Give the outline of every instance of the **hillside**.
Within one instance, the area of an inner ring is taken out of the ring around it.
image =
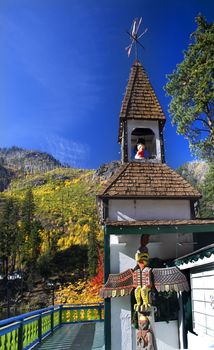
[[[99,182],[92,181],[93,171],[68,168],[59,168],[47,172],[43,174],[33,175],[27,175],[21,178],[13,179],[8,188],[4,193],[5,196],[15,198],[18,202],[23,200],[27,188],[32,187],[35,204],[35,218],[40,220],[42,227],[40,234],[42,240],[41,245],[41,254],[45,254],[48,251],[53,248],[58,251],[67,249],[73,245],[87,245],[88,241],[88,234],[90,231],[90,225],[95,226],[99,241],[102,241],[99,231],[96,210],[96,192],[99,186]]]
[[[0,148],[0,165],[4,167],[13,171],[28,174],[42,173],[62,166],[62,164],[51,155],[47,153],[33,150],[27,150],[22,148],[16,147],[12,147],[10,148]]]

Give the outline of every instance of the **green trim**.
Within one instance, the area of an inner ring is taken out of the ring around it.
[[[106,284],[110,271],[110,238],[107,232],[107,230],[105,227],[104,234],[104,281]]]
[[[185,264],[197,262],[200,258],[201,259],[203,260],[206,256],[206,258],[210,258],[214,253],[214,247],[197,253],[195,255],[194,252],[191,256],[183,257],[185,258],[176,259],[175,264],[175,265],[179,266]]]
[[[104,316],[105,314],[104,321],[104,332],[105,346],[105,350],[111,350],[111,303],[110,298],[106,298],[104,304]],[[105,227],[104,234],[104,281],[106,282],[108,278],[110,271],[110,237],[107,233],[107,231]]]
[[[130,225],[124,226],[125,225],[117,226],[111,226],[110,224],[106,224],[105,226],[105,230],[106,234],[110,235],[111,234],[117,235],[126,234],[148,234],[152,235],[161,234],[165,234],[186,233],[194,233],[199,232],[203,234],[203,232],[214,232],[214,223],[212,224],[195,224],[180,225],[182,224],[175,225],[143,226],[135,226]]]

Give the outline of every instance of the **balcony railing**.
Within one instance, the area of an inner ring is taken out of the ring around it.
[[[102,322],[104,319],[104,308],[103,304],[71,305],[64,305],[53,306],[17,316],[0,321],[0,350],[26,350],[32,348],[43,341],[42,340],[52,333],[58,328],[66,324],[92,322]]]

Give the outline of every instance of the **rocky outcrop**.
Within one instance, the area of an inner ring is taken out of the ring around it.
[[[0,192],[3,192],[8,186],[12,178],[13,174],[12,172],[8,170],[4,167],[0,165]]]
[[[17,147],[12,147],[10,148],[0,148],[0,165],[4,167],[4,168],[8,168],[14,171],[18,171],[25,174],[30,174],[43,173],[52,170],[56,168],[62,167],[62,164],[51,155],[45,152],[36,151],[32,150],[28,150]]]
[[[96,171],[93,176],[92,180],[95,181],[99,180],[100,181],[105,181],[109,179],[117,170],[120,167],[121,163],[120,161],[113,161],[110,163],[106,163],[100,166]]]
[[[184,178],[194,186],[196,187],[200,187],[203,183],[204,181],[209,168],[209,164],[203,161],[193,161],[191,162],[186,163],[177,169],[177,172]]]

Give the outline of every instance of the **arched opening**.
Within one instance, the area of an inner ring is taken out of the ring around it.
[[[132,153],[131,158],[140,160],[141,159],[155,159],[157,155],[156,148],[156,140],[154,132],[149,128],[136,128],[132,131],[131,136],[131,145]]]

